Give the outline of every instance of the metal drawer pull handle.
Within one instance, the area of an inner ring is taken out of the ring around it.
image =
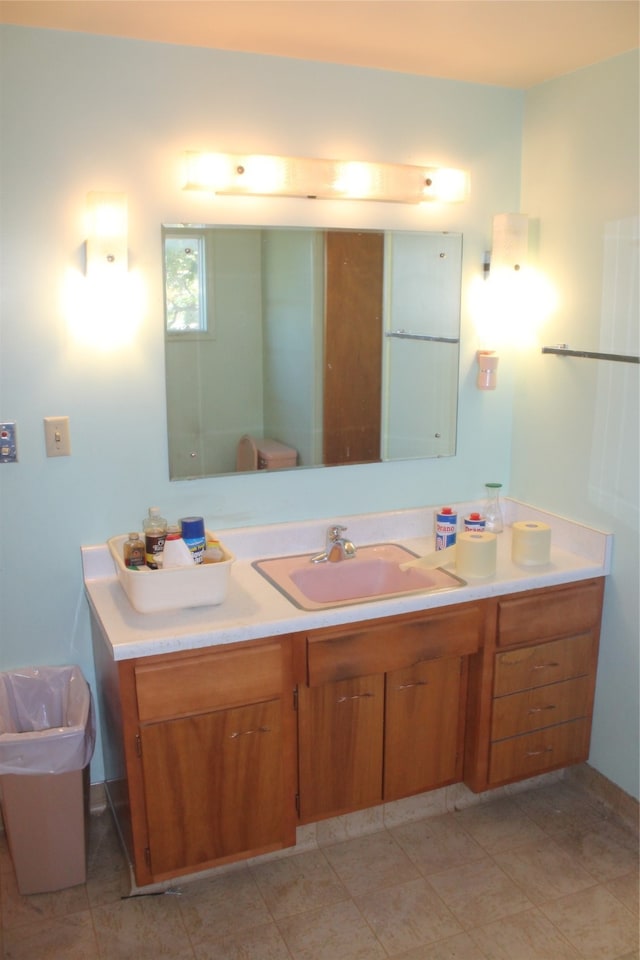
[[[262,726],[259,728],[233,732],[229,737],[231,739],[236,739],[242,736],[250,735],[258,733],[264,733],[271,732],[269,728]]]
[[[348,696],[342,696],[337,699],[338,704],[363,698],[369,698],[375,695],[371,692],[363,692],[365,693]]]
[[[543,664],[534,665],[531,670],[540,670],[548,668],[556,668],[560,666],[560,662],[551,662]]]
[[[556,704],[550,704],[548,705],[530,708],[528,712],[530,714],[535,714],[547,710],[551,710],[556,709]]]
[[[422,686],[426,686],[430,683],[425,680],[420,680],[422,681],[417,681],[400,684],[396,689],[401,690]]]
[[[547,746],[540,750],[534,751],[527,751],[525,754],[526,757],[533,757],[554,751],[552,746]]]

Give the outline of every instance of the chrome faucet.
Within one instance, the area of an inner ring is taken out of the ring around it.
[[[347,527],[339,525],[332,525],[327,529],[326,547],[324,552],[311,558],[311,562],[315,563],[332,562],[338,562],[346,559],[350,559],[356,556],[356,548],[352,542],[341,535],[346,532]]]

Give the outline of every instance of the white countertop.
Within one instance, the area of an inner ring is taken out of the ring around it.
[[[115,566],[106,544],[81,548],[86,595],[114,659],[118,660],[206,647],[432,609],[472,600],[608,575],[611,563],[612,535],[545,512],[507,498],[502,503],[506,529],[498,536],[497,574],[484,579],[468,580],[466,586],[441,592],[405,595],[308,612],[297,608],[252,567],[252,560],[323,550],[326,527],[337,522],[348,527],[348,537],[357,545],[397,541],[421,557],[434,550],[433,524],[434,507],[257,527],[218,531],[221,541],[237,558],[232,567],[228,595],[222,604],[161,613],[141,614],[133,609],[117,578]],[[522,519],[546,522],[552,529],[551,562],[540,566],[518,566],[511,561],[511,524]],[[477,504],[456,504],[459,518],[478,508]],[[454,564],[444,564],[445,569],[455,570]]]

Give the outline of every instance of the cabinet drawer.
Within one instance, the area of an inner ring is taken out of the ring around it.
[[[493,711],[491,740],[500,740],[567,721],[591,715],[593,694],[593,679],[589,676],[579,678],[540,687],[496,699],[493,703]]]
[[[595,638],[591,633],[527,647],[503,652],[496,655],[494,686],[494,696],[499,697],[508,694],[592,673],[595,667],[594,661],[596,646]]]
[[[594,580],[556,590],[547,590],[523,597],[512,596],[498,601],[498,646],[506,646],[565,635],[583,633],[599,625],[601,613],[603,585],[601,580]]]
[[[446,657],[462,656],[476,652],[480,647],[483,619],[482,606],[473,604],[460,609],[445,611],[417,621],[383,624],[373,627],[362,626],[347,633],[321,632],[308,638],[308,681],[311,686],[373,674],[379,674],[404,668],[419,662]]]
[[[183,660],[171,660],[165,663],[139,664],[135,667],[136,686],[139,718],[143,723],[277,698],[281,695],[284,679],[283,652],[281,643],[271,643],[248,650],[236,650],[190,657]]]
[[[489,771],[489,783],[496,784],[507,781],[529,777],[545,771],[586,760],[588,756],[591,722],[589,718],[584,718],[491,744]]]

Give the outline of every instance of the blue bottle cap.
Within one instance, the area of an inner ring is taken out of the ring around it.
[[[181,523],[182,537],[186,540],[196,540],[200,539],[204,540],[205,536],[205,532],[204,519],[201,517],[188,517],[186,518],[182,518],[180,522]]]

